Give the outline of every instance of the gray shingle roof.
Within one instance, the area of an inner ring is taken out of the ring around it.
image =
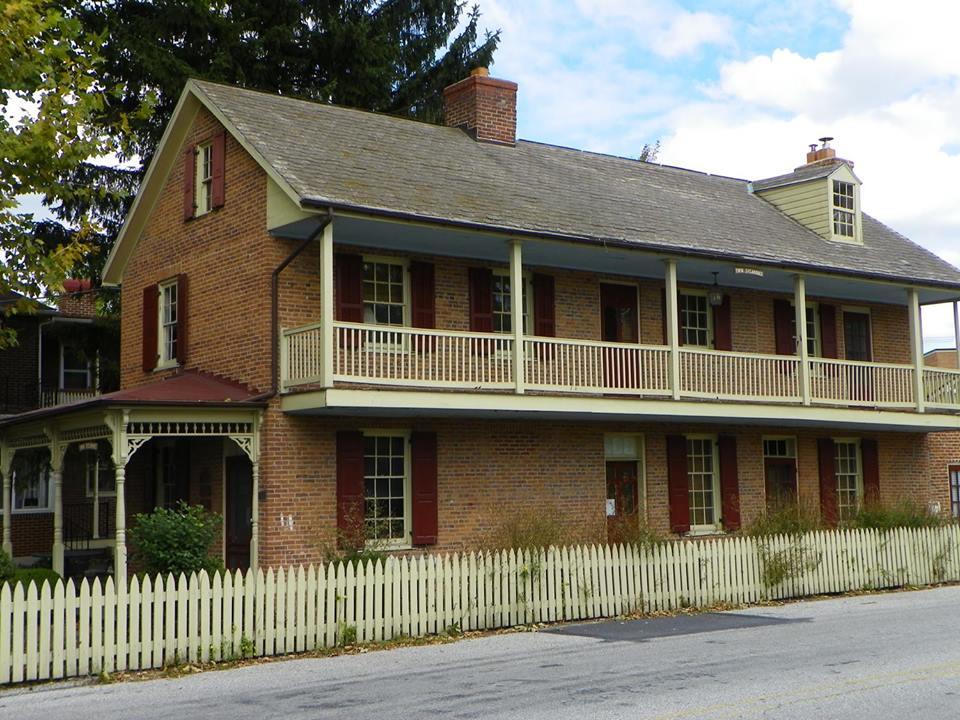
[[[477,143],[461,130],[198,81],[195,86],[289,184],[305,203],[379,211],[527,233],[540,233],[614,243],[619,242],[682,253],[730,257],[747,261],[960,287],[960,270],[864,214],[862,247],[825,241],[749,191],[747,181],[522,140],[514,147]]]

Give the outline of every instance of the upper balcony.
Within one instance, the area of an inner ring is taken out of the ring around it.
[[[757,266],[743,267],[727,261],[572,246],[529,240],[504,242],[462,233],[441,252],[432,228],[403,229],[388,240],[377,232],[384,223],[338,219],[338,244],[334,251],[332,225],[323,232],[321,252],[320,321],[280,329],[280,387],[285,411],[296,413],[518,415],[628,417],[715,422],[728,421],[908,430],[960,429],[960,371],[923,366],[920,319],[921,303],[943,301],[950,291]],[[348,255],[361,256],[365,272],[378,262],[397,265],[394,318],[375,307],[379,301],[368,277],[366,296],[347,299],[359,308],[351,317],[340,312],[347,283],[336,268]],[[492,327],[463,329],[476,295],[472,273],[476,267],[493,268]],[[430,264],[430,297],[442,297],[442,310],[431,308],[427,322],[411,296],[411,265]],[[550,323],[541,323],[543,299],[535,286],[542,276],[549,276]],[[509,287],[524,287],[524,293],[509,293]],[[519,328],[508,319],[524,316]]]

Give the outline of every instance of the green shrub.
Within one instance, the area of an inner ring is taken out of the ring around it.
[[[52,590],[56,585],[57,581],[61,580],[61,576],[50,568],[19,568],[14,575],[13,581],[22,584],[25,589],[32,583],[36,584],[38,591],[42,589],[44,581],[48,582]]]
[[[796,503],[790,503],[773,512],[767,512],[742,531],[749,536],[760,537],[775,535],[797,535],[823,528],[816,510],[804,504]]]
[[[175,509],[157,508],[152,513],[136,515],[130,532],[134,558],[148,574],[188,574],[205,570],[211,574],[222,571],[223,567],[221,560],[210,555],[211,546],[218,537],[222,516],[208,511],[201,506],[190,506],[181,500]]]
[[[937,527],[948,523],[949,519],[930,513],[926,506],[912,499],[903,499],[890,504],[874,503],[863,507],[845,526],[864,529],[880,529]]]
[[[10,556],[4,551],[0,549],[0,583],[10,580],[15,576],[16,568]]]
[[[611,543],[640,546],[651,546],[665,542],[665,538],[647,525],[644,521],[635,519],[621,518],[619,522],[615,522],[613,526],[608,526],[608,535]]]

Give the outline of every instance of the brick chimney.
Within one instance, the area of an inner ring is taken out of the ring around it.
[[[463,128],[479,141],[513,146],[516,141],[516,103],[517,83],[489,77],[487,68],[475,68],[470,76],[444,89],[444,119],[447,126]]]
[[[836,157],[836,151],[830,147],[830,142],[835,138],[831,137],[824,137],[819,138],[820,146],[815,143],[809,145],[809,150],[806,155],[806,163],[803,167],[838,164],[843,162],[852,167],[854,163],[851,161],[842,159]]]
[[[92,282],[88,279],[68,279],[63,282],[64,292],[56,301],[59,311],[65,315],[73,317],[93,318],[97,316],[96,308],[96,291],[92,286]]]

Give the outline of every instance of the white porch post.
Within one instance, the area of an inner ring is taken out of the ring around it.
[[[955,338],[955,347],[957,355],[957,367],[960,368],[960,301],[953,302],[953,314]]]
[[[331,221],[323,229],[320,239],[320,278],[321,322],[321,385],[325,388],[333,387],[335,334],[333,325],[334,315],[333,222]]]
[[[121,463],[116,463],[115,468],[116,511],[115,516],[115,547],[114,576],[117,586],[125,589],[127,584],[127,552],[125,538],[125,519],[126,515],[125,506],[125,468],[126,456]]]
[[[513,358],[515,390],[516,394],[523,394],[525,390],[524,343],[523,313],[524,305],[522,257],[522,243],[518,240],[511,240],[510,265],[511,317],[514,339]]]
[[[251,511],[251,526],[250,553],[249,567],[255,574],[258,570],[259,538],[259,461],[251,460],[252,488]]]
[[[679,342],[678,297],[677,266],[675,260],[666,260],[665,287],[666,302],[665,307],[666,314],[665,325],[667,332],[667,342],[670,354],[670,384],[673,399],[677,401],[680,397],[680,365]]]
[[[58,442],[55,432],[49,434],[52,439],[50,447],[50,466],[53,489],[53,505],[54,509],[53,526],[52,568],[58,575],[63,576],[65,568],[63,533],[62,474],[64,453],[66,448]]]
[[[924,364],[921,317],[919,299],[919,294],[916,288],[908,288],[908,295],[909,325],[911,355],[914,368],[914,391],[917,412],[925,412],[925,405],[924,379],[923,375]]]
[[[810,370],[807,331],[805,278],[801,275],[795,275],[794,282],[795,332],[798,356],[800,361],[799,384],[799,389],[803,405],[811,405]]]
[[[2,473],[3,501],[3,515],[2,550],[12,557],[13,553],[11,524],[12,518],[12,486],[11,471],[14,451],[6,445],[0,444],[0,473]]]

